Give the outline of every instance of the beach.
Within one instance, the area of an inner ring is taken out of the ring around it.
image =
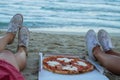
[[[38,80],[39,62],[39,52],[41,52],[44,54],[50,53],[63,54],[75,54],[80,56],[78,57],[85,59],[86,56],[87,58],[87,51],[85,42],[84,37],[85,39],[85,34],[89,29],[93,29],[96,32],[101,29],[105,29],[107,32],[111,32],[112,42],[115,47],[114,50],[120,52],[120,7],[120,1],[118,0],[5,0],[1,0],[0,3],[0,11],[1,9],[0,16],[1,19],[0,24],[0,36],[4,35],[6,30],[7,28],[8,30],[8,24],[13,15],[17,14],[18,13],[22,14],[24,18],[23,23],[23,25],[28,27],[30,31],[30,40],[28,50],[28,55],[26,68],[22,71],[22,73],[25,77],[26,80]],[[18,42],[18,37],[17,34],[13,44],[9,45],[8,45],[6,49],[10,49],[12,52],[16,53]],[[120,80],[120,77],[116,76],[107,72],[104,74],[111,80]]]
[[[30,32],[30,39],[28,51],[27,65],[25,69],[22,72],[22,73],[25,77],[26,80],[38,80],[39,61],[39,54],[37,53],[42,52],[43,54],[50,53],[56,53],[56,54],[58,53],[63,54],[67,53],[72,54],[76,54],[80,55],[81,58],[83,58],[87,56],[87,52],[85,44],[85,39],[84,41],[85,34],[57,34],[53,33],[55,34],[48,33],[34,32]],[[112,42],[115,47],[114,50],[115,50],[119,52],[120,52],[120,36],[111,35],[112,39]],[[18,41],[17,37],[16,37],[13,44],[7,46],[7,49],[11,49],[15,54],[17,47]],[[120,77],[109,73],[104,74],[111,80],[120,80]],[[5,33],[6,32],[0,31],[0,36],[4,35]]]

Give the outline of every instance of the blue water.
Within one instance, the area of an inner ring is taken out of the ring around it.
[[[83,28],[81,29],[100,28],[108,28],[115,31],[116,30],[120,31],[120,0],[0,0],[0,28],[3,29],[7,28],[8,22],[9,24],[10,19],[14,14],[19,13],[23,14],[24,18],[24,25],[29,27],[32,28],[51,28],[56,29],[54,28],[62,29],[66,28],[65,29],[69,28],[69,30],[73,30],[73,29],[77,30]]]

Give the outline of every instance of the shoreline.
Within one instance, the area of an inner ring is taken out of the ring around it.
[[[50,29],[48,28],[29,28],[30,32],[41,33],[54,34],[58,34],[62,35],[60,34],[71,35],[80,35],[85,36],[85,35],[89,29],[84,31],[83,30],[81,31],[73,31],[75,30],[71,31],[67,31],[70,29],[66,30],[61,31],[63,30],[59,30],[53,29],[53,31],[51,27]],[[109,30],[109,33],[107,29],[106,31],[111,35],[109,36],[120,36],[120,31],[116,31],[115,33],[115,31],[111,31],[111,33]],[[97,32],[101,29],[95,30],[97,29],[93,29],[96,33],[97,35]],[[7,30],[8,29],[0,29],[0,31],[4,31],[3,32]]]

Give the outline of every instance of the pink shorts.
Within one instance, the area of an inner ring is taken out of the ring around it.
[[[0,80],[25,80],[23,76],[14,66],[7,62],[3,60],[0,60]]]

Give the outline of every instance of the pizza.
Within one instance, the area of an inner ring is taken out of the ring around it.
[[[94,66],[92,64],[85,60],[78,58],[74,57],[62,56],[49,56],[43,59],[43,68],[47,70],[55,73],[64,74],[78,74],[88,72],[93,70],[94,68]]]

